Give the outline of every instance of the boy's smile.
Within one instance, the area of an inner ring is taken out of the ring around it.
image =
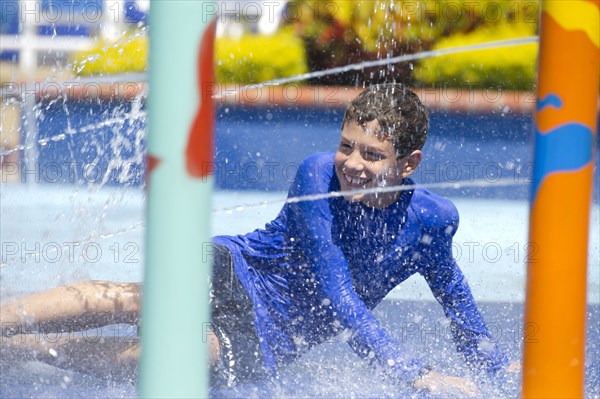
[[[341,134],[340,143],[335,156],[335,171],[342,191],[348,191],[380,187],[400,185],[405,177],[411,174],[421,158],[421,152],[417,150],[403,158],[397,159],[396,151],[391,141],[387,138],[382,138],[377,120],[373,120],[362,126],[352,121],[347,122],[344,126]],[[352,201],[359,201],[368,206],[383,208],[388,206],[397,201],[400,196],[399,192],[381,193],[349,194],[343,198]]]

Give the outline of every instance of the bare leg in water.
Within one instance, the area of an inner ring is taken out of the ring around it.
[[[136,324],[139,319],[141,304],[141,285],[133,283],[118,283],[99,281],[88,281],[52,289],[14,300],[0,307],[0,320],[2,327],[0,350],[4,360],[22,360],[33,359],[43,361],[63,368],[93,373],[111,370],[127,373],[135,370],[140,354],[140,347],[137,337],[76,337],[72,332],[86,330],[119,323]],[[214,334],[209,333],[209,343],[210,363],[214,366],[220,357],[218,340]],[[38,331],[44,334],[29,333]]]

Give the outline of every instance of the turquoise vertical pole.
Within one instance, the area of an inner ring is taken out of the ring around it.
[[[139,391],[141,397],[186,398],[208,397],[208,355],[205,332],[209,322],[208,291],[211,266],[204,249],[210,240],[209,223],[212,183],[212,141],[214,121],[214,111],[210,92],[205,92],[213,83],[213,62],[214,24],[206,13],[217,10],[212,2],[182,0],[152,1],[150,13],[150,48],[148,164],[148,191],[146,247],[142,318],[142,352]]]

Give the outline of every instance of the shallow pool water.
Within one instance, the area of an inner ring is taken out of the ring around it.
[[[16,184],[0,186],[2,227],[0,239],[4,245],[0,270],[0,291],[2,301],[21,295],[80,280],[99,279],[122,281],[141,281],[143,273],[144,193],[141,189],[106,187],[92,191],[83,188],[73,191],[73,186]],[[520,359],[522,344],[522,319],[525,273],[524,261],[528,206],[525,201],[453,198],[461,215],[461,224],[455,238],[455,256],[468,279],[490,329],[512,360]],[[345,343],[333,341],[322,345],[283,370],[278,380],[256,385],[244,385],[229,391],[213,391],[213,397],[399,397],[423,397],[408,388],[400,391],[353,354]],[[421,278],[413,277],[393,291],[376,310],[377,316],[410,356],[424,358],[437,369],[456,375],[469,375],[448,334],[442,311]],[[102,375],[90,375],[62,369],[57,365],[3,358],[0,362],[1,372],[0,397],[69,397],[131,397],[136,395],[137,373],[120,375],[109,368]],[[263,225],[276,215],[285,196],[285,192],[217,191],[214,196],[212,234],[232,234],[246,232]],[[599,215],[597,206],[593,207],[590,253],[586,383],[586,397],[598,397],[599,376],[598,349],[600,333],[598,237]],[[480,381],[480,388],[487,397],[507,394],[518,396],[520,375],[510,375],[504,385],[505,393],[486,380]],[[132,334],[132,329],[110,326],[89,335],[93,337]],[[241,204],[247,204],[244,209],[230,210]],[[512,222],[505,223],[508,214]]]

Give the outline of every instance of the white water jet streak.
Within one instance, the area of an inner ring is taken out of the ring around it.
[[[491,182],[485,179],[477,180],[453,183],[439,183],[411,185],[388,186],[385,180],[378,181],[378,187],[341,192],[331,192],[323,194],[300,196],[285,198],[285,193],[267,195],[267,199],[255,202],[243,203],[235,203],[234,205],[212,209],[213,214],[225,213],[230,214],[246,212],[260,208],[264,209],[268,208],[275,209],[285,204],[319,200],[344,196],[349,193],[358,194],[369,194],[395,192],[412,190],[419,186],[431,189],[444,188],[491,187],[523,185],[525,182],[516,182],[510,178],[503,181]],[[141,219],[127,222],[125,227],[120,227],[116,230],[100,231],[79,238],[78,242],[89,243],[96,239],[101,239],[123,235],[145,227],[145,221]],[[4,255],[2,263],[18,260],[19,254]],[[27,257],[39,257],[42,253],[41,249],[28,252]],[[261,193],[254,193],[250,198],[261,198]],[[224,204],[230,201],[218,201],[214,203]],[[146,197],[140,192],[134,195]],[[17,215],[22,213],[26,211],[17,211]],[[130,191],[125,189],[122,193],[127,193]],[[133,189],[132,193],[136,193],[138,190]],[[235,198],[240,198],[239,193]],[[51,250],[56,252],[56,248]],[[46,208],[45,204],[42,208]]]
[[[388,186],[384,183],[378,187],[343,191],[337,191],[320,194],[316,194],[292,197],[252,203],[239,204],[231,207],[226,207],[213,209],[213,212],[220,212],[243,211],[249,208],[254,208],[277,203],[286,204],[340,197],[350,194],[354,195],[396,192],[413,190],[418,187],[430,189],[437,189],[450,188],[454,189],[469,188],[476,188],[522,186],[531,183],[523,181],[515,181],[515,179],[509,178],[502,179],[492,182],[487,179],[473,179],[472,181],[456,182],[445,182],[425,184]]]
[[[257,89],[270,86],[276,86],[320,77],[333,75],[354,70],[359,70],[372,67],[389,65],[462,52],[476,51],[486,49],[520,45],[538,42],[538,36],[528,36],[519,38],[486,42],[470,45],[421,52],[382,59],[361,62],[333,68],[301,74],[294,75],[289,77],[253,84],[247,85],[235,90],[229,90],[225,93],[221,95],[213,95],[215,99],[240,93],[249,90]],[[74,84],[78,85],[88,83],[120,83],[124,82],[129,83],[147,81],[147,73],[130,73],[126,74],[83,77],[78,77],[75,82],[54,80],[54,84],[63,85],[66,89]],[[8,90],[4,88],[0,88],[0,95],[10,97],[18,96],[18,93],[14,93],[14,89]]]
[[[70,136],[81,134],[91,134],[95,131],[103,128],[116,126],[121,127],[126,122],[141,121],[145,121],[146,115],[146,111],[140,109],[136,109],[129,113],[123,113],[122,116],[104,119],[100,122],[86,125],[79,128],[78,129],[68,128],[61,132],[41,139],[37,139],[36,144],[22,145],[18,145],[8,149],[4,148],[0,148],[0,156],[5,156],[18,151],[28,150],[38,145],[43,146],[51,142],[58,142],[66,140]]]
[[[263,87],[274,86],[306,80],[356,70],[378,66],[382,66],[422,59],[463,52],[474,51],[507,46],[512,46],[532,43],[538,41],[538,36],[529,36],[520,38],[494,41],[443,49],[426,51],[371,61],[366,61],[328,69],[320,71],[311,72],[265,82],[244,86],[239,89],[228,91],[221,95],[216,95],[212,98],[220,98],[249,90],[263,88]]]

